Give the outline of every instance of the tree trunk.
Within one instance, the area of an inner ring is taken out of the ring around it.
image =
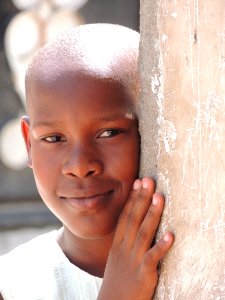
[[[142,137],[141,176],[152,176],[157,179],[157,188],[166,196],[166,205],[159,232],[159,236],[166,230],[172,230],[175,234],[175,242],[173,248],[161,264],[160,279],[154,299],[205,299],[225,299],[225,78],[224,74],[225,66],[225,0],[175,0],[171,1],[141,0],[141,25],[140,64],[141,84],[142,88],[140,106],[140,129]]]

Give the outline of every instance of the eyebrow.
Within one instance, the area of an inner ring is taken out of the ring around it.
[[[134,113],[128,112],[124,114],[117,114],[103,117],[99,118],[104,121],[112,121],[121,120],[125,119],[134,120],[136,119],[136,115]]]
[[[63,124],[63,122],[58,120],[53,120],[55,121],[42,121],[34,122],[32,125],[33,128],[42,127],[51,127],[57,125]]]
[[[112,121],[123,120],[125,119],[130,120],[134,120],[137,118],[135,114],[130,112],[128,112],[124,114],[116,114],[108,116],[104,116],[99,119],[102,121],[108,122]],[[62,122],[64,121],[57,120],[49,121],[45,120],[47,121],[38,121],[33,123],[32,126],[33,128],[42,127],[48,127],[59,126],[64,123]]]

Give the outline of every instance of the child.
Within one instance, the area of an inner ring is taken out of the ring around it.
[[[151,299],[157,282],[157,266],[159,261],[171,247],[173,240],[172,233],[167,233],[152,248],[151,246],[163,208],[163,196],[154,192],[154,183],[150,178],[137,179],[139,164],[139,139],[137,115],[138,83],[138,54],[139,34],[123,26],[104,24],[82,25],[62,35],[45,46],[37,53],[28,69],[26,76],[27,117],[22,118],[21,125],[29,160],[29,165],[33,170],[38,190],[43,200],[49,208],[63,223],[62,229],[38,237],[0,258],[0,291],[4,300],[14,299],[23,300],[93,299],[104,300],[118,299],[123,300]]]

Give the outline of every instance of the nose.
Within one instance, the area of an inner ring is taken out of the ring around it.
[[[94,149],[84,149],[85,147],[80,148],[76,147],[76,149],[73,149],[68,156],[62,168],[62,172],[65,176],[72,177],[76,177],[82,179],[100,174],[103,170],[103,164],[99,156],[95,153]]]

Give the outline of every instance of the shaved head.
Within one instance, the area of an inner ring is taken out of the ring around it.
[[[113,236],[119,215],[130,193],[134,181],[138,175],[140,146],[140,136],[138,130],[137,102],[139,93],[138,74],[138,63],[139,33],[119,25],[101,24],[92,24],[73,28],[48,43],[37,53],[28,69],[26,76],[26,92],[28,117],[22,118],[21,126],[29,158],[29,166],[33,168],[35,178],[39,192],[45,203],[61,221],[64,225],[65,232],[69,233],[68,238],[83,244],[82,239],[93,246],[96,240],[101,241],[102,248],[109,245],[109,238]],[[71,248],[72,256],[75,251]]]
[[[72,74],[75,72],[80,75],[84,74],[96,78],[102,78],[118,82],[125,87],[126,91],[132,99],[137,100],[139,90],[138,69],[139,34],[131,29],[119,25],[105,24],[89,24],[73,28],[63,34],[52,40],[38,51],[28,68],[26,75],[26,90],[27,104],[29,107],[29,90],[32,89],[32,82],[35,81],[49,80],[53,81],[60,80],[61,74]]]

